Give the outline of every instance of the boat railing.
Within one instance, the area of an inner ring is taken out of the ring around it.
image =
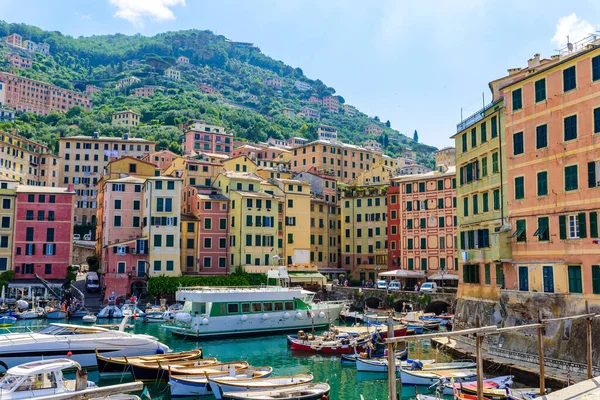
[[[263,287],[257,286],[238,286],[216,287],[196,286],[194,287],[184,287],[178,288],[178,292],[194,292],[201,291],[207,293],[240,293],[257,292],[273,291],[280,292],[292,290],[296,289],[300,291],[301,287],[294,288],[292,287],[268,286]]]
[[[29,338],[36,343],[38,342],[36,338],[31,334],[36,332],[45,326],[20,326],[18,327],[14,327],[2,328],[2,332],[0,335],[19,333],[28,333]],[[15,344],[13,340],[9,337],[4,337],[3,339],[9,340],[11,344]]]

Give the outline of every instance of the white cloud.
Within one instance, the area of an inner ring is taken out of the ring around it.
[[[89,20],[91,19],[91,15],[89,14],[81,13],[77,11],[75,13],[78,18],[82,20]]]
[[[143,19],[146,17],[158,22],[162,21],[175,19],[175,16],[171,8],[180,5],[185,7],[185,0],[109,0],[109,3],[117,8],[117,9],[114,15],[115,17],[124,19],[136,25],[143,25]]]
[[[589,22],[580,18],[574,13],[570,15],[559,18],[558,22],[557,22],[555,34],[551,41],[558,49],[563,48],[567,45],[567,35],[571,43],[575,42],[584,38],[595,32],[594,26]]]

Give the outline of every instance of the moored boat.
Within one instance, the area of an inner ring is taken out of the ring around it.
[[[97,316],[93,314],[87,314],[87,315],[82,317],[82,321],[86,323],[95,323],[97,320]]]
[[[508,375],[509,376],[504,376],[486,379],[483,380],[484,396],[504,398],[506,398],[506,388],[511,388],[513,384],[513,380],[514,376]],[[477,382],[471,382],[461,383],[454,382],[454,384],[448,382],[443,385],[443,393],[449,395],[453,394],[455,388],[465,393],[477,394]]]
[[[97,351],[95,352],[97,362],[98,370],[101,375],[130,373],[130,363],[133,362],[178,361],[178,362],[197,360],[202,358],[202,349],[197,349],[197,350],[178,352],[163,354],[158,354],[145,356],[117,357],[107,357],[100,355]]]
[[[229,371],[207,372],[203,375],[179,375],[171,374],[169,378],[170,393],[171,397],[190,396],[198,396],[211,395],[212,391],[208,382],[208,376],[216,377],[223,376],[233,376],[239,379],[252,379],[269,377],[272,372],[272,367],[253,367],[245,369]]]
[[[384,373],[388,371],[388,362],[387,358],[375,358],[371,359],[358,357],[356,361],[357,371],[360,372],[369,372]],[[396,359],[396,368],[398,371],[402,368],[410,369],[412,365],[415,361],[425,363],[431,364],[435,362],[435,360],[413,360],[411,359],[403,360],[398,357]]]
[[[143,323],[161,323],[170,321],[174,320],[175,316],[175,312],[171,311],[151,311],[146,313],[143,319]]]
[[[243,392],[265,390],[272,390],[289,389],[294,387],[312,382],[313,376],[309,374],[299,374],[290,376],[271,378],[249,379],[237,379],[234,377],[208,377],[210,386],[216,399],[221,400],[223,393],[230,392]]]
[[[477,376],[473,370],[447,370],[425,371],[410,370],[402,368],[400,372],[401,374],[401,380],[403,385],[424,385],[429,386],[434,385],[438,385],[445,380],[449,380],[453,378],[456,380],[460,379],[463,382],[475,381]]]
[[[43,308],[39,307],[36,307],[38,308],[23,311],[14,315],[19,319],[35,319],[42,318],[45,316],[45,312]]]
[[[107,305],[98,313],[97,317],[100,318],[123,318],[123,314],[121,310],[115,305]]]
[[[337,354],[350,354],[364,352],[369,348],[370,342],[370,337],[356,337],[354,338],[327,341],[317,340],[310,341],[310,340],[293,339],[291,342],[291,351],[298,351],[318,353]]]
[[[227,392],[223,393],[222,398],[225,400],[277,400],[281,399],[292,400],[320,400],[329,396],[330,389],[330,385],[326,383],[310,383],[312,384],[301,385],[291,388],[282,389],[240,392]]]
[[[146,362],[138,361],[130,362],[130,372],[135,380],[146,382],[163,381],[168,382],[169,372],[176,373],[177,368],[186,368],[188,372],[191,367],[195,369],[189,373],[184,371],[180,374],[193,374],[195,373],[202,374],[205,368],[212,367],[216,365],[220,365],[215,358],[206,358],[208,359],[195,360],[173,361],[167,360],[161,361],[159,360]],[[243,367],[248,367],[248,363],[237,363],[236,366]]]
[[[141,317],[145,317],[146,313],[139,308],[136,303],[125,303],[121,308],[121,312],[124,317],[134,317],[132,316]]]
[[[47,319],[57,320],[61,319],[65,319],[67,316],[67,312],[63,310],[54,308],[50,309],[48,309],[45,314]]]
[[[12,326],[16,323],[17,319],[17,318],[10,316],[6,315],[4,316],[0,316],[0,327],[8,327]]]

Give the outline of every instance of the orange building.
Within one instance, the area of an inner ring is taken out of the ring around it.
[[[600,133],[600,42],[592,40],[579,51],[564,53],[552,63],[503,87],[506,104],[506,128],[509,218],[512,229],[512,266],[504,270],[506,289],[518,291],[575,294],[569,298],[582,309],[584,298],[600,304],[600,266],[598,240],[598,212],[600,206],[600,142],[597,137]]]

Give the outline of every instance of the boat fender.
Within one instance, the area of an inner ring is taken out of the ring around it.
[[[209,324],[209,320],[207,318],[203,318],[202,321],[202,325],[207,325]]]
[[[287,312],[285,312],[283,316],[284,319],[288,319],[290,318],[290,314]]]
[[[270,316],[266,313],[265,312],[262,316],[263,321],[264,320],[267,320],[269,317]]]
[[[302,317],[302,313],[301,312],[297,312],[296,314],[296,318],[299,319],[303,318]]]
[[[162,354],[166,353],[164,351],[164,349],[163,349],[159,347],[158,347],[156,351],[156,354]]]
[[[320,319],[321,318],[325,318],[326,315],[325,314],[322,310],[318,315]]]
[[[242,315],[240,318],[241,321],[243,322],[247,321],[248,318],[247,315]]]

